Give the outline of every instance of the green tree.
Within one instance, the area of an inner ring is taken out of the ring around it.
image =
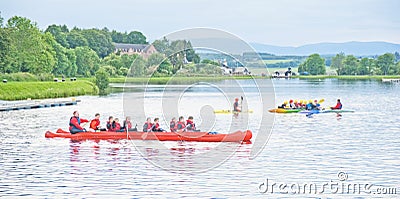
[[[396,75],[400,75],[400,62],[397,62],[397,63],[395,67],[395,73]]]
[[[160,53],[154,53],[150,55],[147,60],[147,67],[156,66],[158,66],[166,59],[164,55]]]
[[[135,60],[139,55],[136,54],[130,55],[125,54],[121,56],[121,62],[124,68],[129,68],[127,69],[131,68],[132,65]]]
[[[93,50],[88,47],[78,47],[75,49],[76,61],[77,69],[77,73],[78,75],[89,76],[94,75],[94,74],[98,69],[100,61],[99,57],[97,55]]]
[[[90,48],[96,52],[99,57],[103,58],[108,55],[114,51],[114,45],[112,44],[112,40],[111,36],[103,31],[96,29],[89,29],[87,30],[82,30],[81,32],[84,37],[87,41]]]
[[[155,47],[157,51],[164,54],[168,56],[169,55],[164,52],[169,48],[169,42],[166,37],[162,37],[164,38],[161,40],[156,40],[152,43],[154,47]]]
[[[371,75],[374,67],[375,62],[374,59],[370,59],[370,58],[365,57],[360,60],[360,62],[359,67],[357,71],[358,71],[357,73],[361,75]]]
[[[69,31],[67,27],[64,25],[65,26],[57,25],[54,24],[49,26],[48,27],[45,31],[46,32],[48,32],[53,35],[56,41],[61,45],[66,48],[70,47],[69,46],[69,44],[67,40],[67,35]]]
[[[118,32],[115,30],[111,31],[111,33],[112,41],[116,43],[124,43],[124,36],[126,35],[122,34],[124,33]]]
[[[131,76],[135,77],[142,76],[145,74],[146,70],[146,63],[144,59],[140,56],[138,56],[132,64],[129,71],[128,75]]]
[[[126,36],[124,40],[124,43],[139,44],[147,44],[146,38],[141,32],[137,31],[132,31],[127,35]]]
[[[80,32],[81,31],[77,29],[73,29],[67,36],[66,38],[70,48],[75,48],[81,46],[81,47],[89,45],[87,40],[86,39]]]
[[[115,54],[111,54],[109,55],[102,60],[102,64],[105,65],[113,66],[116,70],[121,69],[119,68],[124,67],[124,65],[123,65],[121,56],[119,56]]]
[[[107,71],[103,68],[100,68],[95,74],[95,79],[96,85],[99,89],[99,94],[102,95],[106,94],[106,89],[108,88],[109,84],[109,79]]]
[[[384,75],[387,75],[392,67],[394,66],[395,62],[394,63],[395,58],[393,54],[389,53],[385,53],[385,54],[378,57],[376,63],[378,68],[382,71]]]
[[[342,74],[341,73],[342,68],[343,70],[343,60],[345,59],[345,55],[342,51],[342,53],[336,54],[336,56],[332,58],[331,65],[330,67],[333,69],[336,69],[338,75]]]
[[[52,71],[55,65],[55,52],[51,45],[47,41],[53,39],[50,34],[42,34],[35,23],[26,18],[22,17],[14,16],[7,21],[6,29],[10,30],[9,31],[9,49],[6,62],[8,66],[6,68],[9,70],[6,72],[28,72],[37,74],[44,73],[48,73]]]
[[[76,63],[77,57],[74,49],[66,49],[66,55],[70,63],[68,66],[68,68],[66,68],[64,72],[66,76],[71,76],[71,77],[76,75],[77,73],[77,65]]]
[[[10,49],[11,41],[10,30],[5,28],[1,28],[0,26],[0,72],[5,73],[11,71],[11,68],[8,68],[9,64],[8,65],[9,59]]]
[[[343,61],[343,67],[342,74],[347,75],[355,75],[357,72],[358,66],[358,62],[357,58],[352,55],[348,55]]]
[[[395,61],[398,62],[400,61],[400,53],[396,51],[394,55],[395,57]]]
[[[66,74],[66,71],[69,67],[70,63],[68,58],[66,54],[67,49],[65,48],[57,42],[53,40],[50,40],[50,45],[54,48],[56,55],[56,64],[52,72],[55,75],[59,75]]]
[[[306,61],[301,64],[298,69],[299,73],[304,72],[308,72],[312,75],[321,75],[326,73],[325,59],[320,57],[320,55],[318,54],[311,54],[306,60]]]
[[[105,66],[101,66],[100,68],[106,71],[107,74],[111,77],[115,77],[117,74],[117,70],[114,66],[106,65]]]

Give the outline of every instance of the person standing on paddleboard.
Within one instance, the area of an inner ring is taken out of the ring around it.
[[[80,126],[81,123],[90,122],[86,119],[84,119],[79,117],[79,112],[74,110],[73,115],[70,119],[69,125],[69,129],[71,134],[74,134],[82,132],[86,132],[86,129]]]
[[[239,105],[239,99],[237,98],[235,98],[235,101],[233,105],[233,111],[236,112],[241,112],[241,109]]]

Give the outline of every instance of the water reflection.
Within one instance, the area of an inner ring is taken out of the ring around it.
[[[133,143],[127,140],[113,141],[108,140],[75,142],[68,139],[44,139],[44,131],[68,127],[68,119],[73,110],[79,110],[83,118],[90,118],[96,111],[102,114],[101,122],[106,121],[109,115],[121,117],[123,111],[121,94],[114,94],[104,97],[89,96],[79,97],[82,101],[77,106],[7,112],[0,113],[0,197],[15,198],[23,196],[31,198],[80,198],[103,197],[144,198],[175,198],[179,197],[196,198],[210,198],[214,197],[229,198],[241,197],[246,198],[265,197],[280,198],[336,198],[344,195],[290,195],[286,194],[262,195],[257,191],[257,184],[268,178],[287,183],[293,182],[304,183],[310,182],[323,183],[335,179],[339,171],[348,172],[350,182],[368,182],[387,187],[396,187],[398,183],[400,166],[398,159],[400,148],[398,136],[400,129],[400,106],[396,106],[400,92],[400,86],[395,84],[384,84],[378,81],[369,81],[325,80],[321,82],[312,82],[292,79],[275,81],[277,102],[291,98],[325,98],[324,106],[334,104],[337,98],[341,98],[345,108],[356,110],[356,113],[342,113],[340,118],[335,114],[319,114],[309,118],[299,114],[285,114],[277,116],[272,134],[266,147],[256,159],[248,159],[253,144],[174,142],[164,142],[162,148],[151,141],[140,141]],[[163,160],[170,165],[193,169],[198,162],[214,164],[209,160],[190,158],[201,154],[213,157],[213,152],[216,148],[221,151],[234,150],[233,154],[221,164],[208,171],[184,175],[177,170],[173,172],[161,169],[147,160]],[[241,129],[240,123],[241,115],[215,115],[214,131],[229,132],[226,128],[226,123],[233,123],[234,128]],[[218,96],[208,93],[190,93],[195,99],[192,104],[206,101],[213,102]],[[249,108],[257,112],[266,111],[269,107],[258,107],[258,103],[250,92],[248,99]],[[257,129],[258,121],[257,114],[248,115],[250,130]],[[198,111],[185,106],[180,114],[187,115]],[[371,198],[369,194],[343,196],[357,198]],[[132,114],[132,119],[140,125],[144,119]],[[161,116],[156,107],[150,116]],[[136,149],[137,144],[145,149],[142,154]],[[224,104],[220,103],[212,107],[222,109]],[[253,132],[255,137],[267,132]],[[150,101],[158,98],[156,91]],[[194,118],[201,118],[200,110]],[[388,197],[398,198],[396,194]]]

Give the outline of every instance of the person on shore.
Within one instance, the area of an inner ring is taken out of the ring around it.
[[[186,126],[184,121],[184,117],[182,116],[180,116],[177,124],[177,131],[184,132],[182,131],[186,131]]]
[[[109,116],[109,120],[108,120],[106,125],[107,131],[116,131],[113,129],[113,125],[112,125],[114,120],[113,116]]]
[[[84,119],[79,117],[79,112],[74,110],[73,115],[70,119],[69,126],[69,130],[71,134],[74,134],[82,132],[86,132],[86,129],[80,126],[81,123],[90,122],[86,119]]]
[[[153,124],[151,123],[151,119],[152,118],[148,117],[144,125],[143,126],[143,132],[151,132],[152,128],[153,128]]]
[[[233,111],[236,112],[241,112],[241,109],[239,105],[239,101],[238,103],[239,99],[237,98],[235,98],[235,101],[233,105]]]
[[[170,122],[170,131],[173,132],[177,132],[177,122],[175,117],[173,117]]]
[[[152,131],[155,132],[165,132],[165,130],[160,127],[159,122],[159,118],[156,118],[155,117],[153,126]]]
[[[100,114],[98,113],[95,114],[95,119],[91,120],[90,125],[89,131],[93,132],[100,131],[101,128],[100,123]]]
[[[342,109],[342,104],[340,100],[341,99],[337,99],[337,103],[336,106],[332,107],[329,107],[333,110],[338,110]]]
[[[195,124],[193,120],[193,116],[189,116],[187,121],[186,122],[186,129],[189,131],[195,131],[196,129],[196,128]]]
[[[117,118],[115,118],[112,124],[113,131],[118,132],[124,132],[124,129],[122,129],[120,123],[119,124],[119,119]]]
[[[123,123],[123,129],[126,131],[137,131],[137,130],[136,126],[135,128],[132,128],[133,126],[131,122],[131,117],[129,116],[127,116]]]

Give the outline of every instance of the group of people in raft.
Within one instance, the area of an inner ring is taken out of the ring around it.
[[[129,116],[125,118],[122,124],[119,123],[119,119],[112,116],[110,116],[108,122],[107,120],[106,128],[102,128],[100,124],[100,114],[98,113],[95,114],[95,118],[90,121],[79,117],[79,111],[74,111],[69,123],[69,130],[71,134],[74,134],[82,132],[96,132],[103,131],[116,132],[137,131],[137,127],[133,128],[131,120]],[[170,123],[170,132],[194,131],[198,131],[193,120],[193,116],[189,116],[185,123],[184,117],[180,115],[178,122],[174,116]],[[165,132],[167,131],[161,128],[159,122],[159,118],[155,118],[152,123],[151,117],[147,119],[143,126],[143,132]],[[90,122],[89,131],[80,125],[83,123],[87,123]]]
[[[325,100],[321,99],[320,101],[316,100],[312,101],[313,100],[306,101],[308,100],[292,100],[292,99],[288,101],[282,102],[284,103],[280,106],[277,107],[279,108],[292,109],[296,109],[315,110],[321,110],[322,108],[320,104],[320,102],[322,102]],[[337,105],[329,108],[333,110],[336,109],[342,109],[342,104],[340,100],[341,99],[337,99]]]

